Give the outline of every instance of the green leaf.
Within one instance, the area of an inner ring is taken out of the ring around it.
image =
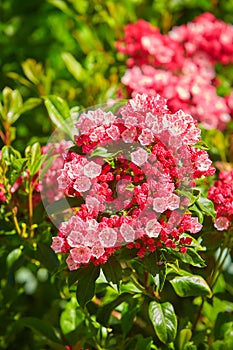
[[[193,194],[193,191],[190,190],[190,191],[179,189],[178,188],[177,193],[180,196],[184,196],[184,197],[189,199],[189,204],[187,205],[191,206],[196,200],[197,198],[198,197]]]
[[[127,292],[120,294],[118,297],[111,302],[102,306],[98,311],[97,314],[97,321],[103,325],[107,327],[108,327],[109,319],[112,311],[119,305],[123,302],[128,300],[128,299],[132,298],[132,294]]]
[[[91,153],[91,157],[100,156],[98,157],[108,158],[113,157],[116,153],[120,152],[118,151],[114,153],[109,153],[107,149],[101,146],[99,146]]]
[[[75,17],[75,13],[72,10],[71,12],[71,7],[67,5],[64,1],[60,0],[48,0],[48,2],[54,6],[55,6],[69,16],[73,17],[74,15]],[[73,3],[72,5],[74,5]]]
[[[72,54],[67,52],[63,52],[62,54],[62,58],[68,70],[78,82],[85,82],[87,78],[87,74],[86,72],[80,63],[76,60]]]
[[[77,288],[76,293],[77,300],[80,306],[83,307],[94,297],[95,291],[95,282],[99,275],[100,271],[100,270],[99,266],[89,265],[88,267],[84,268],[83,267],[84,275],[79,279]]]
[[[73,139],[73,135],[72,131],[73,125],[70,125],[71,121],[72,120],[68,120],[70,115],[69,109],[67,104],[63,99],[59,97],[54,95],[50,95],[45,98],[45,102],[44,102],[51,120],[57,127],[58,128],[62,130]]]
[[[151,337],[147,338],[143,338],[140,334],[138,337],[137,345],[136,343],[136,349],[134,350],[146,350],[157,349],[154,345],[152,349],[153,342],[153,339]]]
[[[7,262],[7,267],[10,268],[15,261],[17,261],[22,254],[22,249],[18,248],[17,248],[13,250],[8,254],[6,262]]]
[[[17,90],[13,90],[9,87],[5,87],[3,91],[3,93],[4,115],[6,120],[9,124],[13,124],[19,117],[20,116],[19,109],[22,107],[23,103],[22,97],[19,91]]]
[[[185,328],[187,329],[182,329],[179,333],[179,339],[178,346],[179,350],[185,350],[185,347],[188,342],[189,342],[192,337],[192,333],[191,329]]]
[[[48,271],[52,273],[56,271],[59,265],[59,261],[57,255],[47,244],[40,242],[39,242],[37,247],[36,256],[39,261],[48,269]]]
[[[177,330],[177,318],[175,314],[174,309],[172,304],[168,302],[162,303],[157,303],[156,301],[152,301],[149,305],[149,314],[150,320],[151,320],[154,327],[156,333],[161,342],[165,344],[167,344],[171,342],[175,339]]]
[[[25,154],[28,159],[28,163],[27,165],[31,176],[35,175],[39,170],[41,166],[41,148],[39,143],[37,142],[32,145],[33,146],[28,146],[25,151]]]
[[[200,296],[206,296],[211,297],[212,293],[210,288],[205,280],[200,276],[196,275],[191,275],[193,276],[178,276],[171,280],[170,281],[177,295],[181,297]]]
[[[166,282],[167,272],[167,264],[164,263],[164,264],[159,267],[159,271],[154,277],[154,281],[156,285],[157,289],[156,287],[157,292],[161,292],[164,286],[165,280]]]
[[[107,263],[102,265],[101,267],[106,278],[108,282],[111,282],[118,285],[122,278],[122,269],[120,264],[117,259],[113,256],[108,259]]]
[[[213,202],[209,199],[204,197],[200,197],[196,202],[197,204],[204,214],[205,214],[212,217],[212,218],[216,218],[216,213],[215,211]]]
[[[14,72],[11,72],[7,73],[7,76],[14,80],[14,81],[18,82],[23,85],[26,86],[32,90],[34,89],[33,83],[32,85],[27,79],[26,79],[20,75]]]
[[[22,68],[25,75],[33,84],[38,85],[39,85],[40,81],[40,77],[43,71],[43,68],[41,63],[37,63],[36,60],[29,58],[22,63]]]
[[[85,316],[82,311],[78,308],[77,300],[75,298],[71,298],[71,300],[70,301],[66,303],[65,308],[61,315],[60,319],[60,323],[63,334],[67,334],[75,330],[79,324],[81,324],[85,318]]]
[[[18,328],[22,328],[26,327],[31,329],[32,331],[49,340],[56,343],[62,344],[61,340],[58,338],[54,330],[51,325],[47,322],[38,318],[32,317],[24,317],[15,322],[15,327]]]
[[[193,205],[189,207],[190,212],[194,213],[194,215],[198,217],[199,222],[202,224],[204,220],[204,215],[202,214],[204,214],[200,208],[196,205],[196,203],[193,204]]]
[[[4,146],[2,149],[2,160],[5,161],[6,165],[10,166],[11,165],[13,164],[14,165],[15,160],[21,159],[21,154],[11,146]]]
[[[122,315],[121,324],[122,331],[125,336],[131,329],[132,328],[134,319],[136,315],[139,310],[140,306],[138,305],[134,306],[136,307],[131,307],[129,306],[128,310]]]
[[[166,254],[167,257],[169,262],[169,255],[178,258],[177,259],[185,263],[189,264],[193,266],[200,267],[205,267],[206,265],[204,261],[201,257],[195,250],[195,249],[191,247],[187,247],[187,252],[185,253],[178,252],[173,250],[174,249],[168,249],[167,247],[167,252],[168,250],[169,254],[170,255]]]
[[[214,325],[214,337],[215,339],[219,339],[223,338],[224,333],[223,330],[223,326],[228,323],[231,322],[233,322],[233,316],[229,309],[229,311],[227,312],[219,312],[217,316],[217,318]],[[226,303],[226,308],[227,306],[227,301]]]
[[[25,101],[25,102],[22,106],[18,111],[19,114],[22,114],[28,111],[33,109],[41,104],[42,100],[39,98],[29,98],[29,99]]]

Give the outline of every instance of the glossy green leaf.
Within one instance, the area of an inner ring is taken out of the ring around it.
[[[40,83],[40,77],[43,71],[43,68],[41,63],[37,63],[34,59],[31,59],[29,58],[22,63],[22,68],[26,77],[34,84],[37,85]]]
[[[204,267],[206,266],[205,262],[193,247],[187,247],[187,252],[185,253],[177,252],[171,249],[168,250],[171,255],[172,257],[172,255],[183,262],[189,264],[193,266],[200,267]]]
[[[42,100],[39,98],[29,98],[29,99],[25,101],[25,103],[21,106],[23,107],[19,108],[18,113],[21,114],[22,114],[26,112],[35,108],[41,104]]]
[[[197,200],[197,204],[203,213],[214,218],[216,217],[216,213],[215,211],[213,202],[207,198],[203,197],[201,197]]]
[[[2,149],[2,160],[4,160],[8,166],[9,166],[16,161],[15,160],[21,159],[21,155],[19,151],[15,150],[12,146],[4,146]]]
[[[157,292],[161,292],[164,286],[165,280],[166,282],[167,272],[167,265],[165,262],[163,265],[159,266],[159,272],[154,276],[154,280],[156,287]]]
[[[22,96],[18,90],[13,90],[9,87],[5,87],[3,91],[3,100],[4,108],[3,106],[5,119],[9,124],[12,124],[18,119],[20,115],[19,111],[23,104]]]
[[[111,282],[118,285],[122,278],[122,269],[120,264],[117,259],[113,256],[108,259],[107,263],[102,265],[101,267],[106,278],[108,282]]]
[[[177,318],[175,314],[174,309],[172,304],[168,302],[162,303],[157,303],[156,301],[152,301],[149,305],[149,316],[152,323],[154,327],[156,333],[161,342],[165,344],[167,344],[171,342],[175,339],[177,330]]]
[[[63,99],[59,97],[54,95],[50,95],[45,98],[45,102],[44,102],[51,120],[56,126],[58,128],[62,130],[73,139],[72,129],[73,125],[71,125],[71,121],[69,119],[70,114],[69,109],[67,104]]]
[[[185,350],[185,347],[188,342],[189,342],[192,337],[192,333],[191,329],[185,328],[186,329],[182,329],[179,333],[179,337],[178,348],[180,350]]]
[[[200,276],[196,275],[191,275],[193,276],[178,276],[171,280],[170,281],[175,291],[180,297],[201,296],[209,296],[209,298],[212,294],[211,290],[206,281]]]
[[[13,250],[8,254],[6,262],[7,262],[7,267],[10,268],[15,261],[17,261],[22,254],[22,249],[18,248],[17,248]]]
[[[32,145],[27,147],[25,151],[26,156],[28,159],[28,170],[30,171],[30,175],[32,176],[36,174],[39,170],[41,166],[41,148],[39,143],[37,142]]]
[[[79,279],[77,287],[76,294],[77,300],[80,306],[83,307],[94,297],[95,293],[95,282],[96,280],[99,276],[100,270],[99,266],[89,265],[88,267],[84,268],[83,269],[84,273],[82,277]]]
[[[188,205],[191,206],[196,201],[197,197],[197,196],[194,195],[192,190],[189,191],[181,189],[179,189],[178,188],[177,193],[179,196],[184,196],[182,197],[188,198],[189,202]]]
[[[198,217],[199,222],[202,224],[204,220],[204,214],[200,208],[200,207],[196,205],[196,203],[193,204],[193,205],[189,207],[190,212],[194,213],[194,215]]]
[[[75,298],[71,298],[71,300],[70,301],[66,303],[64,311],[61,313],[60,322],[61,327],[63,334],[67,334],[75,330],[80,323],[82,323],[85,318],[85,316],[83,312],[78,307],[77,301]]]

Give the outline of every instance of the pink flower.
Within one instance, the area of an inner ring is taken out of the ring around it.
[[[82,264],[86,264],[90,261],[91,255],[91,249],[85,246],[80,245],[79,247],[76,247],[70,250],[70,253],[72,258],[75,263]]]
[[[126,242],[131,242],[135,240],[135,231],[132,226],[128,225],[130,224],[122,223],[121,227],[120,228],[120,232],[122,236]]]
[[[99,239],[102,246],[105,247],[113,247],[116,243],[117,238],[117,234],[116,230],[113,229],[109,227],[105,227],[107,228],[103,228],[99,235]]]
[[[105,251],[104,247],[100,244],[95,244],[97,245],[93,245],[92,248],[92,255],[96,258],[98,259],[99,258],[103,255],[104,255]]]
[[[220,231],[227,230],[229,227],[230,223],[229,218],[225,217],[218,217],[215,222],[214,225],[216,229]]]
[[[161,232],[162,227],[157,220],[158,219],[151,219],[153,220],[149,220],[146,225],[146,232],[149,237],[155,237],[155,238],[159,236],[160,230]]]
[[[175,195],[177,194],[174,194],[174,193],[170,195],[167,199],[167,208],[171,210],[174,210],[179,208],[180,206],[180,200],[179,196]]]
[[[75,190],[77,190],[79,192],[85,192],[89,190],[91,186],[91,182],[89,178],[86,176],[81,176],[79,177],[75,180],[75,181],[73,186]]]
[[[95,162],[92,161],[88,163],[84,166],[84,175],[92,179],[100,175],[101,173],[102,168],[101,165],[95,163]]]
[[[163,198],[158,197],[153,200],[153,210],[158,213],[162,213],[167,209],[167,205],[166,198],[162,197]]]
[[[154,136],[151,130],[146,128],[147,129],[143,129],[142,132],[138,138],[138,139],[143,146],[151,144],[154,138]]]
[[[78,247],[83,244],[84,240],[84,236],[82,232],[76,231],[72,230],[74,231],[71,231],[67,237],[67,241],[71,248],[72,247]]]
[[[122,138],[125,143],[132,143],[134,140],[137,133],[136,128],[132,127],[130,129],[126,129],[121,135]]]
[[[112,126],[108,128],[107,127],[106,132],[111,139],[115,140],[119,139],[120,135],[120,133],[118,127],[114,125],[110,125]]]
[[[64,238],[57,236],[58,237],[53,237],[52,239],[53,241],[51,247],[56,253],[59,253],[63,251],[63,248],[65,243]]]
[[[138,147],[137,150],[131,153],[131,158],[134,163],[139,166],[143,165],[147,160],[148,156],[148,155],[147,151],[143,149]]]

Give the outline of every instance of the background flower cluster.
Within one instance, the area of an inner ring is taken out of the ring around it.
[[[168,100],[168,104],[172,111],[182,108],[185,112],[189,113],[207,129],[216,128],[223,130],[231,119],[232,113],[232,95],[219,96],[217,89],[220,83],[216,73],[215,64],[219,63],[224,66],[233,63],[233,50],[232,46],[233,36],[233,26],[216,18],[210,13],[204,13],[187,24],[176,26],[167,34],[161,34],[160,30],[144,20],[140,20],[125,27],[125,35],[123,39],[116,43],[117,50],[129,56],[127,63],[128,69],[122,79],[130,93],[143,92],[150,94],[159,93]]]

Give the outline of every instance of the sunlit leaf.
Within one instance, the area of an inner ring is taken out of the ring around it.
[[[211,290],[206,281],[200,276],[196,275],[191,275],[193,276],[178,276],[171,280],[170,281],[175,291],[180,297],[201,296],[209,296],[209,298],[212,294]]]
[[[175,339],[177,330],[177,318],[175,314],[174,309],[172,304],[168,302],[162,303],[157,303],[156,301],[152,301],[149,305],[149,316],[152,323],[154,327],[156,333],[161,342],[165,344],[167,344],[171,342]]]

